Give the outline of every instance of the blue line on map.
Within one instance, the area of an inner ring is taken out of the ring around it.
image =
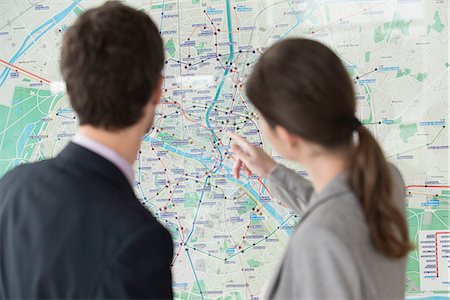
[[[281,39],[285,38],[292,30],[300,24],[300,19],[298,15],[296,14],[294,14],[296,18],[296,22],[291,28],[290,27],[288,31],[283,34],[280,38]],[[293,12],[295,11],[293,10],[291,1],[288,1],[290,7]]]
[[[283,221],[283,219],[275,210],[269,203],[264,203],[264,208],[274,217],[277,222],[281,224]],[[250,182],[247,182],[243,187],[249,191],[256,199],[260,199],[260,198],[257,192],[251,187]],[[290,235],[294,232],[290,229],[287,229],[286,232]],[[230,181],[233,181],[233,179],[230,179]]]
[[[204,299],[203,297],[203,293],[202,293],[200,284],[194,267],[189,253],[189,250],[186,250],[186,253],[188,257],[190,264],[191,267],[197,284],[201,298]]]
[[[205,119],[207,127],[210,129],[213,138],[213,142],[216,143],[217,139],[212,128],[209,120],[209,116],[220,94],[227,75],[228,75],[234,55],[233,48],[233,41],[231,21],[230,5],[230,1],[228,0],[226,2],[227,23],[228,27],[228,33],[229,47],[230,51],[229,56],[227,60],[227,66],[222,77],[213,100],[207,110]],[[216,173],[221,166],[223,158],[220,149],[217,148],[220,156],[220,164],[213,173]]]
[[[25,144],[27,141],[31,133],[35,126],[32,122],[31,124],[28,124],[23,130],[19,138],[17,146],[17,157],[21,157]]]
[[[160,18],[160,26],[159,31],[162,32],[163,20],[164,11],[165,5],[165,0],[163,0],[162,3]]]
[[[22,44],[19,49],[10,60],[9,63],[12,64],[14,63],[22,56],[44,35],[52,28],[64,19],[75,7],[81,0],[76,0],[70,5],[65,9],[39,26],[29,33]],[[6,67],[5,68],[0,75],[0,88],[4,84],[10,72],[10,68]],[[46,29],[42,32],[35,38],[32,37],[39,32],[46,27]]]
[[[163,142],[163,144],[162,148],[166,150],[176,154],[190,159],[195,160],[201,164],[204,167],[209,169],[205,164],[205,163],[209,163],[213,164],[214,162],[213,160],[207,157],[202,155],[203,156],[196,155],[182,151],[174,147],[167,143],[149,136],[147,136],[142,140],[150,143],[155,142]]]
[[[412,298],[407,297],[406,300],[450,300],[450,297],[446,296],[430,296],[428,297]]]
[[[191,230],[188,235],[186,239],[185,244],[187,244],[193,232],[194,232],[196,220],[197,220],[198,213],[200,209],[201,204],[204,194],[204,192],[210,178],[210,176],[207,176],[203,186],[201,196],[200,196],[197,208],[192,224]]]

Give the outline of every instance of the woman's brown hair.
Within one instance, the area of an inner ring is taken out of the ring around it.
[[[335,53],[319,42],[305,39],[287,39],[275,44],[266,51],[255,66],[246,84],[246,92],[249,99],[271,126],[280,125],[290,132],[330,150],[345,147],[350,151],[349,173],[348,180],[351,188],[360,201],[363,212],[368,225],[372,242],[376,249],[388,257],[397,258],[404,257],[410,249],[406,219],[393,200],[393,185],[390,167],[383,154],[382,150],[371,133],[357,122],[355,116],[356,105],[352,82],[343,64]],[[355,146],[352,137],[355,130],[359,136],[359,141]]]

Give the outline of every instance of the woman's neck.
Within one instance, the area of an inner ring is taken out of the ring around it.
[[[313,156],[308,159],[301,161],[306,168],[310,176],[313,187],[316,193],[320,193],[326,186],[329,183],[338,175],[343,172],[347,169],[347,161],[342,155],[334,154],[323,153],[323,154]]]

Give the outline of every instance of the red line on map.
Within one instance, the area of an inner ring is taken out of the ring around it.
[[[436,264],[436,277],[439,277],[439,273],[438,256],[438,235],[441,235],[450,234],[450,231],[446,232],[445,231],[443,232],[436,232],[435,235],[435,246]]]
[[[416,188],[441,188],[446,189],[450,188],[450,186],[438,185],[409,185],[404,187],[407,189]]]
[[[40,82],[44,82],[45,83],[50,84],[50,81],[39,76],[21,68],[9,63],[4,60],[0,59],[0,63],[4,64],[5,65],[9,68],[11,69],[15,69],[16,71],[20,71],[20,72],[39,80]]]
[[[343,21],[347,19],[358,15],[374,8],[384,4],[388,2],[390,0],[387,0],[382,2],[366,8],[362,10],[358,11],[354,13],[338,19],[332,22],[331,22],[324,26],[318,29],[313,31],[309,34],[310,36],[315,34],[316,33],[328,28]]]

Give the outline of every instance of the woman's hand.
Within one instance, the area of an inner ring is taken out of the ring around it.
[[[248,177],[253,173],[261,177],[267,178],[267,177],[273,169],[277,163],[267,154],[260,148],[255,146],[250,143],[244,138],[231,132],[227,132],[227,133],[235,143],[230,147],[235,154],[236,163],[233,169],[233,173],[238,180],[240,177],[240,173],[241,167],[245,173]]]

